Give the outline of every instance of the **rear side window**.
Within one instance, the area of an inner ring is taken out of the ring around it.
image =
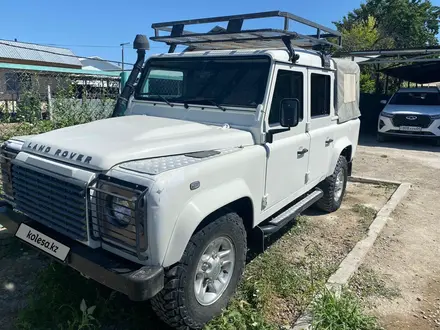
[[[311,73],[311,118],[325,116],[330,114],[330,76],[326,75]]]
[[[303,118],[303,73],[285,70],[279,70],[277,76],[275,87],[272,100],[271,108],[269,116],[269,124],[275,124],[280,123],[280,107],[282,99],[298,99],[300,105],[299,114],[300,122]]]

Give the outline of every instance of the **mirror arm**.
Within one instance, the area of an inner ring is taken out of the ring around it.
[[[272,143],[273,141],[273,135],[279,133],[285,132],[290,130],[290,128],[277,128],[275,129],[270,129],[266,134],[266,143]]]

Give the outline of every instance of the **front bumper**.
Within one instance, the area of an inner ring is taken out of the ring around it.
[[[71,248],[65,263],[85,276],[94,280],[114,290],[127,295],[131,300],[138,301],[146,300],[154,296],[163,289],[164,283],[164,269],[160,266],[141,266],[123,259],[101,249],[92,249],[66,237],[30,219],[24,215],[13,210],[8,203],[0,201],[0,224],[7,228],[11,232],[16,232],[20,223],[25,223],[29,226]]]
[[[433,120],[427,128],[423,128],[419,131],[404,131],[400,130],[400,127],[394,126],[392,119],[388,117],[379,116],[378,125],[378,133],[381,134],[390,136],[413,137],[431,139],[440,139],[440,119]]]

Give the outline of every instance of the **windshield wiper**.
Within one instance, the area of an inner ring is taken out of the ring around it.
[[[156,95],[152,95],[154,96],[161,99],[165,102],[171,107],[175,106],[173,105],[175,104],[173,104],[170,102],[168,102],[170,101],[163,96],[158,94]]]
[[[222,111],[226,111],[226,108],[220,105],[214,101],[212,100],[206,100],[209,102],[213,105],[222,110]]]
[[[203,98],[196,98],[194,99],[189,99],[184,101],[183,103],[185,108],[187,108],[189,107],[188,103],[198,102],[205,102],[205,101],[210,103],[210,104],[215,106],[223,111],[224,111],[228,110],[224,107],[220,105],[211,99]]]

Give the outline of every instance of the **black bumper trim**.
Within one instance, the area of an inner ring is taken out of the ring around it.
[[[90,278],[114,290],[127,295],[131,300],[138,301],[143,301],[152,298],[164,288],[164,269],[160,266],[142,266],[114,255],[102,249],[92,249],[60,234],[30,219],[24,215],[13,210],[7,202],[0,201],[0,224],[7,228],[11,232],[15,233],[18,228],[20,223],[25,223],[33,228],[71,248],[70,252],[65,263],[85,276]],[[60,261],[50,256],[53,260]]]

